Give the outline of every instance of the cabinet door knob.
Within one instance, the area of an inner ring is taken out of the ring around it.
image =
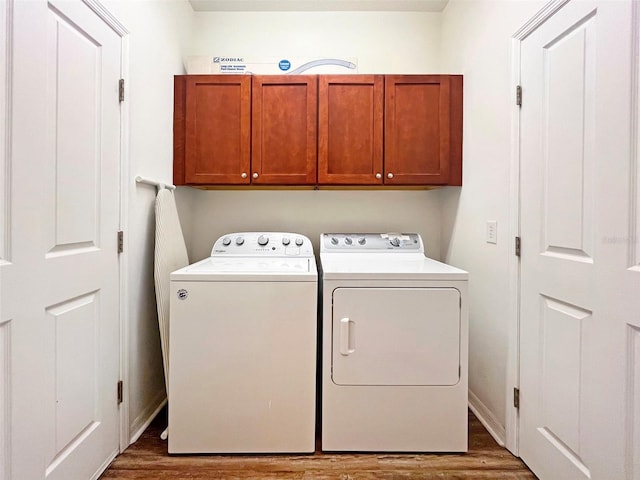
[[[376,173],[375,176],[376,179],[381,179],[382,177],[381,173]]]
[[[388,173],[387,176],[387,178],[391,179],[395,176],[391,173]]]
[[[241,175],[241,178],[246,179],[247,177],[247,173],[243,172]]]
[[[259,173],[255,172],[252,174],[252,178],[257,179],[259,175],[257,174]]]

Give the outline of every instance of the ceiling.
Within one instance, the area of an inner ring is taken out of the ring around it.
[[[189,0],[195,11],[406,11],[429,12],[441,12],[449,0]]]

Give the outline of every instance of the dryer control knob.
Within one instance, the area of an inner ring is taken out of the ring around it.
[[[391,245],[395,247],[399,247],[401,242],[400,243],[400,239],[398,237],[394,237],[394,238],[390,240]]]
[[[257,241],[260,246],[264,246],[268,244],[269,240],[269,237],[265,235],[261,235],[258,239]]]
[[[223,239],[222,244],[225,246],[229,246],[231,243],[231,239],[228,237],[227,237]]]
[[[345,240],[345,244],[348,245],[352,245],[353,241],[350,237],[346,237]]]
[[[235,241],[236,245],[240,246],[243,245],[244,241],[244,238],[241,236],[240,236],[235,239]]]
[[[288,246],[290,243],[290,239],[287,237],[283,237],[282,239],[282,243],[284,246]]]
[[[366,243],[366,239],[367,238],[363,237],[359,239],[358,242],[361,245],[365,245]]]
[[[296,238],[295,243],[298,246],[302,246],[304,242],[305,241],[301,238]]]
[[[339,242],[338,238],[334,237],[331,238],[331,242],[333,245],[337,245]]]

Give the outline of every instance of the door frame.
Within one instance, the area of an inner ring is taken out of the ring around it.
[[[120,103],[120,168],[119,191],[119,231],[128,231],[129,191],[132,185],[129,161],[130,154],[129,131],[130,112],[128,99],[125,95],[125,100]],[[129,315],[129,298],[126,294],[128,282],[128,249],[124,248],[118,259],[119,269],[119,351],[119,379],[128,387],[129,355],[128,349],[129,341],[128,335]],[[130,31],[98,0],[80,0],[88,7],[121,38],[121,68],[120,75],[127,86],[129,79],[129,49]],[[121,454],[129,445],[129,405],[128,388],[124,388],[122,402],[119,406],[119,450]]]
[[[511,95],[514,100],[512,105],[511,134],[510,195],[509,230],[511,239],[520,236],[520,107],[516,105],[516,89],[520,82],[521,42],[571,0],[551,0],[517,31],[512,36],[511,74],[512,82]],[[505,422],[506,438],[505,447],[519,457],[519,412],[513,403],[514,394],[513,389],[520,387],[520,297],[521,263],[515,254],[509,257],[509,277],[510,281],[509,302],[509,319],[506,390],[505,395],[506,407],[506,417]],[[631,149],[632,165],[630,194],[631,198],[630,232],[640,239],[640,201],[637,193],[640,188],[640,0],[632,0],[632,75],[631,134],[632,142]],[[625,414],[630,421],[633,417],[633,412],[629,411]],[[526,92],[523,92],[523,101],[526,101]],[[636,259],[640,255],[637,250],[635,254]]]

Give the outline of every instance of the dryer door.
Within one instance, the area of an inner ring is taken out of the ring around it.
[[[332,380],[339,385],[437,385],[448,386],[455,385],[459,380],[460,350],[460,292],[454,288],[338,288],[333,291],[332,350]]]

